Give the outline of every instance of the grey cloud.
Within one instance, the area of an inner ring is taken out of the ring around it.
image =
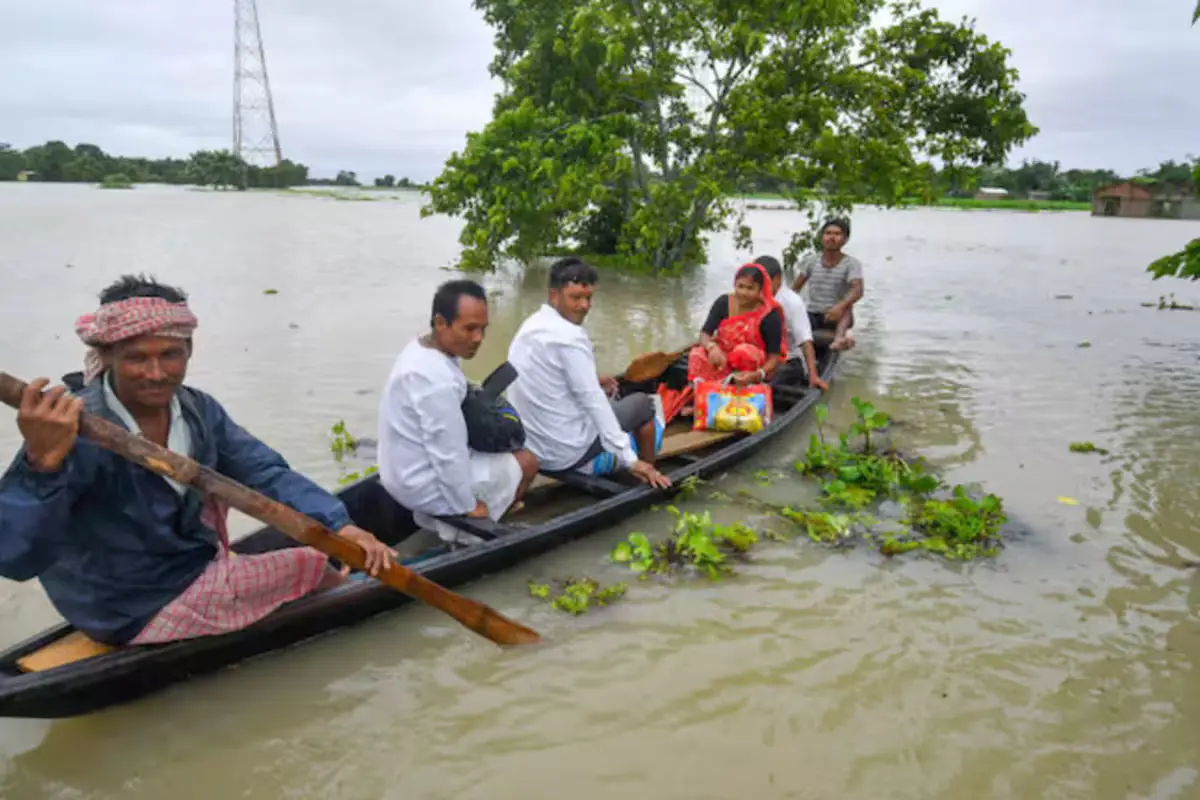
[[[285,156],[311,164],[319,175],[350,168],[366,179],[387,172],[425,180],[436,174],[447,155],[462,146],[465,134],[486,124],[497,85],[485,71],[492,56],[492,34],[468,0],[419,1],[345,0],[338,5],[322,0],[260,0],[260,13]],[[229,146],[233,27],[231,3],[194,0],[56,0],[47,3],[8,3],[0,62],[0,93],[0,140],[24,146],[55,138],[93,142],[114,153],[179,157],[199,148]],[[980,30],[1012,50],[1031,118],[1042,133],[1013,156],[1059,160],[1066,167],[1110,167],[1127,172],[1200,149],[1200,96],[1185,90],[1191,75],[1200,74],[1200,28],[1190,28],[1190,5],[1182,0],[1137,6],[1124,0],[1040,0],[937,0],[933,4],[949,17],[975,16]]]
[[[978,30],[1012,50],[1011,61],[1019,70],[1029,118],[1042,132],[1013,155],[1014,160],[1024,157],[1060,161],[1064,168],[1110,168],[1126,173],[1200,151],[1200,97],[1188,88],[1200,70],[1200,27],[1190,27],[1192,4],[1185,0],[1140,4],[1119,0],[1089,0],[1077,3],[1064,0],[938,0],[934,4],[947,18],[976,17]]]

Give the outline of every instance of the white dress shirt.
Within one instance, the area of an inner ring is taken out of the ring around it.
[[[788,359],[803,359],[802,343],[806,341],[812,341],[813,336],[810,321],[808,317],[806,305],[802,297],[786,285],[773,295],[783,309],[788,339]]]
[[[616,456],[619,466],[628,469],[637,462],[637,454],[627,433],[621,429],[607,396],[599,384],[592,344],[585,330],[564,318],[549,304],[544,305],[524,321],[510,345],[508,360],[519,374],[505,394],[520,416],[526,432],[526,447],[538,457],[542,469],[552,471],[568,469],[576,464],[599,436],[603,450]]]
[[[476,507],[466,423],[460,407],[467,393],[467,381],[457,360],[414,340],[405,347],[396,360],[382,395],[379,413],[379,473],[382,484],[392,497],[411,510],[437,515],[467,514]]]

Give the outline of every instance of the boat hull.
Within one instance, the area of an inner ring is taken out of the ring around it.
[[[125,648],[42,671],[23,672],[17,660],[74,632],[70,625],[59,625],[0,654],[0,717],[61,718],[85,714],[129,702],[166,687],[352,625],[412,601],[407,597],[376,581],[363,579],[292,602],[247,629],[220,635],[158,645]],[[638,484],[532,527],[509,529],[487,541],[410,564],[411,568],[438,583],[451,588],[509,568],[570,541],[614,525],[663,499],[660,492]],[[820,398],[817,392],[807,392],[760,433],[735,439],[668,472],[675,485],[690,477],[709,478],[750,456],[777,439],[807,415]],[[389,543],[401,540],[415,530],[410,512],[393,503],[373,476],[338,492],[357,523],[371,531],[392,531]],[[234,544],[238,552],[257,552],[274,547],[284,537],[273,530],[263,529]],[[612,482],[578,477],[567,484],[599,496],[611,490]],[[487,536],[495,532],[496,523],[467,521],[462,528]],[[829,381],[836,364],[836,353],[822,358],[822,376]]]

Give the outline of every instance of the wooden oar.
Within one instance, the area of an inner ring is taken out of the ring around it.
[[[688,345],[680,350],[672,352],[656,352],[641,355],[631,361],[622,376],[627,382],[638,383],[658,378],[682,355],[693,347],[694,343]]]
[[[357,544],[338,535],[315,520],[238,483],[191,459],[157,445],[105,420],[85,412],[80,417],[80,434],[94,443],[150,470],[183,484],[189,484],[299,541],[359,570],[365,570],[363,549]],[[378,580],[449,615],[471,630],[499,644],[506,645],[535,643],[540,639],[539,634],[479,602],[454,593],[393,560],[389,568],[380,572]],[[0,401],[18,410],[27,384],[0,371]]]

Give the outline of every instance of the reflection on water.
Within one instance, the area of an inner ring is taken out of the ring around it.
[[[577,619],[554,613],[525,593],[526,581],[584,573],[608,583],[624,575],[606,554],[628,531],[665,531],[665,513],[650,513],[467,587],[466,592],[537,628],[548,641],[537,648],[502,652],[430,609],[417,606],[109,712],[60,722],[0,721],[0,795],[6,798],[315,797],[450,798],[607,797],[1195,797],[1200,790],[1198,577],[1181,562],[1200,557],[1200,372],[1194,315],[1141,308],[1167,289],[1142,277],[1145,262],[1198,234],[1194,224],[1092,218],[1086,215],[864,210],[857,214],[850,248],[867,266],[859,341],[828,399],[834,428],[850,421],[850,396],[872,397],[897,419],[896,444],[926,455],[954,482],[978,481],[1000,495],[1027,533],[993,562],[962,564],[826,550],[802,541],[767,544],[731,581],[635,584],[623,603]],[[148,270],[189,290],[202,323],[191,377],[304,471],[330,487],[337,481],[325,433],[335,419],[371,436],[379,387],[403,343],[427,326],[429,298],[456,250],[454,220],[418,220],[419,197],[360,204],[265,194],[221,194],[154,188],[102,193],[84,187],[0,186],[0,314],[21,321],[21,336],[6,338],[1,368],[23,377],[74,370],[82,354],[70,325],[120,272]],[[671,281],[604,274],[588,326],[604,370],[619,370],[638,351],[679,348],[693,337],[705,309],[747,256],[779,251],[803,217],[759,210],[752,255],[717,237],[707,271]],[[467,372],[478,379],[503,359],[513,331],[545,298],[545,266],[488,277],[493,299],[489,338]],[[801,502],[813,492],[789,474],[808,441],[806,428],[715,482],[723,490],[749,489],[777,502]],[[0,583],[0,634],[9,642],[56,620],[36,584]],[[701,493],[681,504],[725,520],[757,518],[746,506],[713,503]],[[1108,457],[1068,453],[1070,441],[1090,441],[1113,452]],[[0,424],[0,450],[17,446],[16,428]],[[749,477],[765,467],[781,476],[764,488]]]

